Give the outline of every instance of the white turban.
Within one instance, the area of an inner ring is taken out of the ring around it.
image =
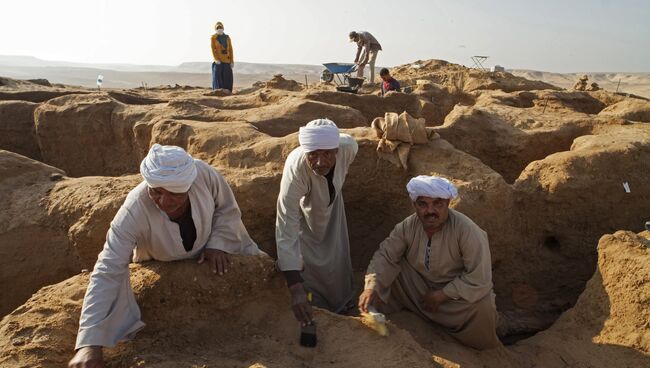
[[[306,152],[310,152],[318,150],[334,149],[339,147],[339,132],[338,128],[334,122],[328,119],[317,119],[310,122],[304,127],[300,127],[299,132],[299,140],[300,144]]]
[[[140,169],[141,174],[149,186],[156,188],[161,187],[173,193],[183,193],[188,191],[197,175],[197,171],[194,160],[186,151],[179,147],[175,146],[163,146],[158,144],[154,144],[141,164]]]
[[[410,197],[414,203],[418,197],[423,196],[433,198],[437,198],[450,199],[456,197],[458,194],[457,190],[453,184],[448,180],[444,178],[436,176],[431,176],[421,175],[411,179],[406,186]]]

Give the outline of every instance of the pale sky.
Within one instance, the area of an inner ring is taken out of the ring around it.
[[[175,65],[187,61],[211,61],[209,39],[216,21],[221,20],[232,39],[236,61],[271,63],[318,64],[329,62],[352,62],[356,50],[347,37],[350,30],[365,30],[374,34],[384,48],[377,61],[378,65],[391,66],[433,58],[469,65],[471,55],[489,55],[488,66],[497,64],[510,68],[520,68],[559,72],[596,71],[650,72],[650,0],[533,0],[472,1],[468,0],[329,0],[325,1],[299,0],[232,0],[228,1],[182,0],[22,0],[3,1],[0,25],[0,55],[28,55],[50,60],[85,62]]]

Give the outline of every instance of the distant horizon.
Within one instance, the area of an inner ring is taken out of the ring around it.
[[[456,64],[472,66],[471,55],[489,55],[485,67],[500,65],[507,69],[521,69],[568,73],[591,71],[644,72],[650,67],[650,3],[646,0],[590,0],[560,1],[503,0],[498,2],[467,0],[403,0],[397,3],[387,0],[331,0],[326,3],[295,0],[216,2],[209,0],[187,0],[183,2],[168,0],[66,0],[59,2],[38,0],[5,3],[3,9],[5,16],[0,24],[0,33],[6,35],[0,44],[0,55],[31,55],[46,60],[68,60],[72,62],[141,65],[177,65],[188,60],[212,61],[210,42],[216,21],[221,21],[232,41],[235,63],[240,60],[262,64],[318,65],[328,62],[354,62],[356,45],[347,41],[349,31],[369,31],[383,45],[376,64],[386,66],[403,65],[419,59],[443,59]]]
[[[53,60],[31,55],[20,55],[16,54],[12,55],[0,54],[0,58],[6,57],[25,58],[32,58],[44,62],[63,63],[100,66],[103,65],[108,66],[112,65],[115,66],[119,65],[124,66],[145,67],[149,66],[156,67],[167,67],[172,68],[180,66],[184,64],[199,63],[211,63],[210,60],[201,61],[199,60],[193,60],[183,61],[177,64],[144,64],[121,62],[86,62],[70,60]],[[525,67],[506,67],[506,70],[511,70],[537,72],[542,72],[558,74],[570,74],[585,73],[602,74],[606,73],[629,74],[650,74],[650,70],[646,71],[632,71],[610,70],[600,70],[596,71],[582,70],[563,72],[548,70],[533,69]],[[238,61],[243,64],[266,65],[305,66],[310,67],[322,67],[322,64],[288,63]],[[450,63],[454,63],[445,59],[429,58],[420,58],[408,63],[396,65],[382,65],[383,67],[392,68],[403,65],[414,63],[419,60],[442,60]],[[458,64],[470,68],[472,66],[465,64]],[[29,67],[31,66],[14,65],[11,66]],[[0,66],[9,64],[3,64],[0,59]],[[38,66],[41,67],[57,67],[55,66]],[[0,77],[2,75],[0,69]]]
[[[190,61],[184,61],[177,64],[141,64],[137,63],[115,62],[107,62],[103,61],[95,62],[86,62],[70,60],[56,60],[48,59],[32,55],[17,55],[0,54],[0,58],[5,57],[16,57],[33,58],[41,61],[61,63],[79,64],[90,65],[120,65],[143,66],[152,66],[175,67],[183,64],[192,63],[210,63],[213,62],[209,60],[203,61],[196,60]],[[242,61],[238,61],[241,63],[267,65],[285,65],[308,66],[318,66],[319,64],[290,63],[266,63]]]

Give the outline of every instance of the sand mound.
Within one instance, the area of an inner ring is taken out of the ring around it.
[[[514,348],[523,358],[533,352],[546,366],[609,367],[636,367],[647,366],[650,361],[650,330],[648,326],[650,319],[650,240],[630,232],[619,231],[611,235],[606,235],[601,238],[598,247],[598,269],[587,285],[574,308],[567,312],[549,329],[528,340],[523,341]]]
[[[0,133],[0,148],[38,160],[42,160],[36,137],[34,119],[34,111],[38,105],[34,103],[22,101],[0,101]]]
[[[422,104],[418,96],[401,93],[392,93],[383,98],[375,95],[358,95],[341,92],[327,91],[318,91],[307,94],[306,98],[330,104],[347,106],[355,109],[361,112],[368,123],[376,117],[383,116],[387,112],[401,113],[405,111],[414,117],[418,118],[422,117]]]
[[[0,296],[0,315],[4,315],[23,303],[33,293],[41,287],[59,281],[77,273],[80,269],[76,258],[69,245],[65,230],[52,221],[43,207],[42,200],[55,185],[55,181],[65,175],[62,171],[13,153],[0,150],[0,200],[2,207],[0,214]]]
[[[430,354],[423,349],[404,331],[391,328],[391,336],[382,338],[362,325],[358,319],[346,318],[319,310],[315,317],[318,324],[318,345],[316,349],[301,348],[298,344],[299,329],[288,306],[289,298],[270,258],[261,257],[237,257],[232,271],[223,277],[213,275],[205,265],[199,266],[193,262],[155,263],[131,266],[131,280],[146,326],[133,341],[118,345],[116,349],[108,349],[105,355],[109,367],[138,367],[144,365],[154,367],[196,366],[207,365],[223,366],[288,367],[321,366],[390,367],[405,365],[411,367],[432,367]],[[0,364],[7,367],[41,366],[46,367],[60,367],[68,360],[73,349],[77,323],[88,275],[83,274],[41,290],[23,306],[4,318],[0,325]]]
[[[596,258],[593,246],[601,235],[621,228],[639,231],[647,216],[647,210],[637,204],[649,195],[650,182],[647,177],[637,174],[650,169],[650,141],[647,137],[647,131],[630,131],[625,133],[617,132],[594,136],[586,136],[576,139],[570,151],[557,153],[528,165],[515,184],[517,206],[522,211],[517,226],[526,230],[523,240],[527,245],[518,249],[523,253],[509,257],[512,267],[527,269],[531,274],[526,284],[533,287],[539,295],[555,294],[555,308],[563,309],[562,303],[574,303],[567,296],[576,295],[584,285],[579,280],[586,281],[592,273]],[[626,193],[623,186],[624,181],[633,187],[631,193]],[[495,273],[496,279],[505,276],[508,272]],[[510,278],[506,283],[517,283],[516,278]],[[556,271],[549,273],[547,267],[553,267]],[[536,259],[545,259],[544,263],[537,263]],[[593,198],[607,198],[604,202]],[[567,276],[558,279],[558,274]],[[516,271],[511,274],[522,274]]]
[[[44,199],[44,203],[51,219],[56,221],[62,229],[67,229],[67,235],[69,243],[82,269],[92,269],[103,246],[110,223],[129,192],[142,180],[139,174],[113,178],[101,177],[90,177],[62,180],[55,185]]]
[[[650,101],[639,99],[629,98],[609,106],[600,112],[599,115],[609,117],[613,117],[642,122],[650,122]]]
[[[234,111],[223,112],[218,117],[224,121],[247,121],[261,131],[272,136],[283,136],[298,131],[299,127],[316,118],[327,117],[335,121],[340,128],[350,128],[367,125],[367,121],[361,113],[355,109],[345,106],[333,105],[315,101],[310,101],[299,98],[288,98],[283,100],[281,104],[273,104],[255,109],[239,111]]]
[[[33,102],[43,102],[48,100],[54,98],[70,94],[82,94],[88,92],[79,88],[65,86],[56,84],[53,86],[46,79],[24,80],[19,80],[8,78],[0,77],[0,101],[9,100],[17,100]]]
[[[417,80],[423,80],[425,79],[457,91],[470,92],[481,90],[501,90],[507,92],[549,89],[559,89],[558,87],[539,81],[533,81],[504,72],[489,72],[472,69],[460,65],[449,63],[443,60],[420,60],[413,63],[395,67],[391,70],[391,74],[398,80],[407,84],[415,85]]]
[[[53,99],[37,107],[35,111],[35,139],[26,138],[25,147],[39,147],[40,152],[30,152],[30,157],[42,157],[44,162],[64,169],[70,176],[97,175],[116,175],[136,172],[138,164],[146,152],[157,124],[186,126],[187,121],[200,122],[212,122],[211,126],[218,129],[215,125],[227,125],[232,132],[236,132],[237,124],[247,123],[258,130],[273,136],[283,136],[297,131],[300,126],[313,119],[325,116],[335,120],[340,128],[367,125],[366,119],[360,112],[349,107],[307,100],[291,96],[284,96],[281,105],[259,91],[257,98],[266,98],[264,102],[241,99],[230,100],[231,104],[221,104],[220,109],[208,106],[203,95],[200,100],[175,99],[159,104],[126,104],[115,99],[115,94],[97,93],[86,95],[71,95]],[[82,156],[78,154],[78,146],[89,148]],[[2,148],[10,148],[11,143],[0,142]],[[67,135],[59,135],[56,131],[66,131]]]
[[[433,326],[406,312],[391,316],[390,337],[382,338],[363,326],[357,318],[337,316],[325,311],[316,311],[319,343],[316,349],[300,348],[297,342],[299,330],[287,306],[288,296],[270,257],[236,257],[233,271],[222,277],[211,274],[207,268],[191,262],[153,263],[131,266],[131,280],[146,326],[135,339],[105,351],[108,367],[170,367],[184,365],[271,367],[316,367],[327,365],[350,367],[432,367],[485,367],[586,366],[594,367],[643,366],[649,361],[650,335],[647,330],[650,241],[631,232],[617,232],[600,240],[598,269],[574,308],[566,313],[548,330],[509,348],[480,352],[460,346]],[[52,367],[63,365],[71,355],[82,301],[89,274],[81,274],[55,285],[43,288],[24,305],[5,317],[0,324],[0,364],[9,367],[43,366]]]
[[[291,91],[298,91],[303,90],[304,86],[297,82],[293,80],[288,80],[283,77],[281,73],[273,76],[273,78],[265,83],[265,88],[279,89]]]
[[[139,175],[114,178],[99,177],[67,178],[63,171],[13,153],[0,150],[0,199],[4,205],[0,215],[3,224],[0,228],[0,293],[3,297],[0,303],[0,315],[4,315],[27,300],[31,294],[43,286],[58,282],[84,269],[92,269],[103,244],[110,222],[121,205],[128,192],[142,180]]]
[[[503,175],[508,182],[513,182],[530,162],[541,159],[553,153],[568,150],[576,137],[612,129],[612,122],[605,119],[600,120],[586,112],[597,113],[604,106],[602,102],[584,93],[550,91],[505,93],[500,91],[481,93],[473,106],[469,106],[458,104],[446,117],[443,125],[436,129],[439,134],[458,148],[475,156]]]

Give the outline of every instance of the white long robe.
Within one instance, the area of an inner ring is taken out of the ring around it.
[[[261,252],[248,234],[241,220],[241,213],[231,189],[221,174],[201,160],[195,160],[198,174],[189,191],[192,216],[196,230],[197,238],[191,251],[187,252],[183,245],[178,224],[171,221],[167,215],[156,206],[147,194],[147,185],[144,181],[131,191],[112,222],[103,248],[90,279],[83,305],[76,345],[76,349],[86,346],[114,346],[121,340],[131,337],[145,325],[140,319],[140,312],[130,285],[128,264],[132,261],[139,262],[148,260],[171,261],[197,257],[204,248],[217,249],[233,254],[257,255]]]
[[[279,268],[283,271],[301,270],[306,289],[312,292],[315,305],[338,313],[353,298],[352,273],[349,239],[343,198],[341,192],[348,169],[355,157],[359,147],[352,137],[346,134],[340,134],[340,142],[333,179],[335,198],[331,205],[327,179],[313,172],[307,163],[305,151],[300,146],[291,152],[285,163],[277,205],[276,238]]]

